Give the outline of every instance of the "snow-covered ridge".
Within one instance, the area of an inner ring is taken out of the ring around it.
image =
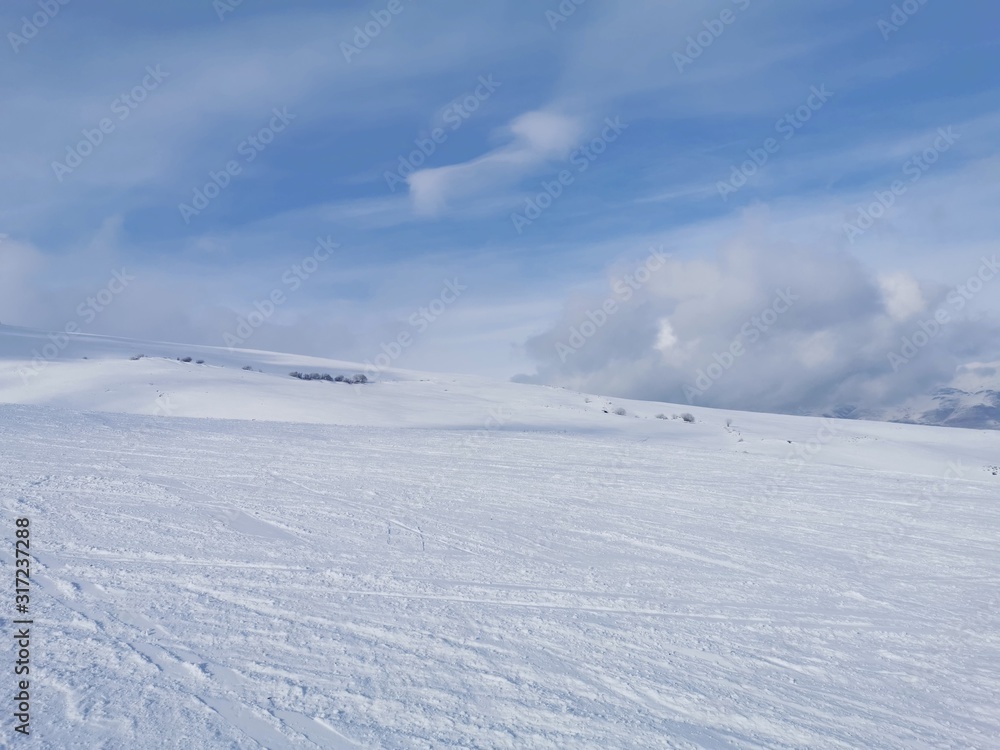
[[[906,425],[741,412],[589,395],[558,388],[497,381],[474,376],[425,373],[396,369],[375,372],[358,363],[282,353],[124,339],[104,336],[55,334],[0,325],[0,403],[40,405],[70,410],[158,416],[359,426],[460,429],[480,432],[536,430],[620,435],[642,440],[682,441],[687,446],[762,454],[788,459],[790,463],[820,461],[941,476],[956,459],[974,463],[971,471],[979,472],[997,462],[1000,434],[983,437],[980,431],[932,430]],[[288,375],[295,371],[351,376],[368,372],[372,382],[362,385],[299,380]],[[884,447],[876,453],[870,444],[877,441]],[[694,423],[683,422],[683,414],[693,415]]]

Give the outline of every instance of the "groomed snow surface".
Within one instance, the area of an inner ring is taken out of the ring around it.
[[[268,353],[75,337],[51,359],[31,361],[48,340],[42,333],[0,327],[0,493],[7,541],[0,554],[12,580],[14,518],[31,519],[32,739],[17,737],[8,714],[0,746],[83,748],[987,748],[1000,747],[1000,551],[1000,433],[719,411],[597,397],[557,389],[394,370],[363,386],[292,379],[289,370],[355,374],[359,365]],[[12,590],[0,614],[9,637],[14,614]],[[12,638],[6,637],[9,687],[14,688]],[[690,411],[695,423],[669,418]]]

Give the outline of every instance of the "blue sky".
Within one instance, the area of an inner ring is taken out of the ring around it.
[[[276,289],[284,295],[241,345],[314,354],[419,369],[471,372],[674,401],[782,288],[800,289],[800,299],[701,394],[701,404],[792,409],[835,403],[880,403],[941,385],[961,363],[997,360],[997,291],[986,284],[904,368],[891,368],[888,355],[997,249],[1000,11],[994,3],[722,0],[710,2],[340,2],[177,2],[163,5],[16,0],[0,12],[3,170],[0,182],[0,321],[56,330],[79,318],[78,307],[123,268],[134,278],[84,329],[90,332],[221,345]],[[653,247],[670,257],[625,301],[614,282],[648,261]],[[557,347],[611,296],[617,309],[568,355]],[[880,194],[892,203],[861,232],[850,229]],[[202,209],[185,211],[216,174],[225,185]],[[286,274],[312,256],[315,269],[291,285]],[[316,262],[317,237],[340,246]]]

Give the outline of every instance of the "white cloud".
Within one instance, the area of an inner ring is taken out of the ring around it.
[[[664,353],[671,349],[677,344],[678,340],[668,319],[661,319],[660,326],[656,342],[654,348]]]
[[[512,142],[464,163],[416,171],[408,179],[414,210],[423,215],[438,215],[458,199],[467,200],[489,191],[503,190],[552,160],[566,156],[577,143],[582,131],[583,124],[579,118],[548,111],[531,111],[518,116],[505,128]]]
[[[554,324],[525,343],[525,351],[536,362],[537,372],[516,379],[628,397],[679,402],[691,400],[704,405],[767,411],[827,410],[842,406],[879,407],[927,392],[949,381],[958,365],[975,356],[997,356],[996,330],[986,321],[973,319],[950,307],[953,323],[940,327],[927,345],[899,369],[888,358],[932,311],[946,303],[944,286],[925,293],[913,275],[902,273],[875,274],[849,253],[836,249],[836,242],[802,243],[787,241],[780,230],[753,216],[734,238],[718,243],[714,260],[671,259],[629,300],[619,299],[619,311],[572,342],[573,330],[582,331],[608,294],[597,289],[586,298],[574,297]],[[686,387],[704,391],[694,397]]]
[[[38,276],[48,267],[48,262],[44,255],[33,245],[16,241],[4,235],[0,239],[0,322],[10,324],[23,324],[41,311],[39,301],[34,289]]]
[[[926,304],[918,281],[910,274],[906,272],[881,274],[878,279],[887,311],[894,321],[904,321],[925,310]]]

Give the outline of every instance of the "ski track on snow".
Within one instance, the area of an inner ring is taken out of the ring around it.
[[[489,748],[804,748],[991,747],[1000,731],[1000,662],[996,622],[998,504],[995,483],[964,481],[924,511],[904,539],[892,533],[897,509],[912,507],[925,478],[812,463],[779,491],[757,495],[776,469],[774,460],[727,450],[677,449],[674,444],[571,434],[495,433],[470,452],[460,431],[314,426],[298,437],[293,426],[76,415],[0,406],[0,499],[7,520],[26,514],[32,522],[37,734],[43,747]]]

